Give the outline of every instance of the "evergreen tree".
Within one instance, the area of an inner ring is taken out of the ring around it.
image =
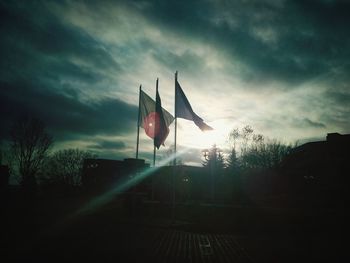
[[[215,143],[209,150],[205,150],[203,151],[204,155],[204,159],[203,166],[209,168],[215,172],[216,173],[222,173],[222,172],[225,167],[225,160],[220,149],[216,147]]]
[[[237,153],[235,148],[232,148],[227,159],[227,169],[230,174],[234,173],[234,174],[239,172],[240,165],[239,164],[239,158],[237,157]]]
[[[203,166],[208,169],[209,180],[209,184],[210,188],[209,191],[211,196],[211,200],[212,202],[216,200],[217,193],[217,189],[222,177],[225,166],[225,162],[221,151],[215,144],[208,150],[203,151],[204,155],[204,159]]]

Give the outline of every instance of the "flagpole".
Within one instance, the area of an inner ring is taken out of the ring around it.
[[[176,104],[176,85],[178,72],[176,70],[175,75],[175,97],[174,108],[175,122],[174,147],[174,157],[173,176],[173,184],[172,203],[172,219],[174,222],[175,210],[175,201],[176,183],[176,173],[175,168],[176,170],[176,163],[177,145],[177,123]]]
[[[153,156],[153,167],[155,167],[156,157],[156,147],[154,142]],[[156,95],[157,97],[158,87],[158,83],[159,79],[157,77],[156,84]],[[155,124],[154,131],[156,128],[156,122],[153,124]],[[153,140],[153,141],[155,140],[155,136]]]
[[[156,151],[156,147],[154,145],[153,154],[153,167],[155,167]]]
[[[137,138],[136,153],[136,159],[138,159],[139,145],[139,138],[140,122],[140,109],[141,95],[142,85],[140,85],[139,90],[139,100],[138,115],[137,130]]]
[[[153,157],[153,167],[155,167],[156,157],[156,147],[154,142]],[[154,174],[152,177],[152,187],[151,200],[154,200]],[[156,96],[157,98],[158,88],[158,83],[159,79],[157,77],[156,84]],[[154,129],[156,129],[156,123],[153,124],[155,124]],[[153,143],[155,139],[155,138],[154,136]]]
[[[176,86],[178,71],[176,71],[175,74],[175,100],[174,107],[175,123],[175,127],[174,148],[174,165],[176,165],[176,156],[177,144],[176,146],[177,142],[177,124],[176,107]]]

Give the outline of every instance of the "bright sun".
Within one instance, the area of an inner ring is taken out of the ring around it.
[[[220,147],[226,146],[227,142],[228,134],[230,130],[230,126],[226,122],[222,121],[215,121],[208,124],[215,129],[213,131],[207,131],[203,132],[196,127],[197,126],[193,127],[193,123],[185,121],[181,123],[182,128],[181,135],[181,139],[184,143],[186,145],[190,147],[196,148],[203,149],[209,148],[215,144]]]

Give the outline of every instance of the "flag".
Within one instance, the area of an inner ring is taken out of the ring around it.
[[[160,145],[163,144],[169,132],[167,132],[166,137],[160,135],[164,133],[164,124],[167,129],[173,121],[174,117],[167,111],[161,107],[160,98],[159,99],[159,104],[157,112],[156,102],[144,92],[141,89],[140,94],[140,119],[139,126],[145,129],[145,131],[148,136],[156,141],[157,139],[157,145],[155,145],[158,149]],[[157,147],[159,140],[161,143]],[[158,97],[160,95],[157,93]]]
[[[160,146],[160,145],[164,145],[164,142],[167,137],[169,133],[169,129],[165,121],[163,111],[162,109],[160,96],[158,91],[158,87],[157,86],[156,93],[156,116],[158,116],[157,120],[156,118],[155,129],[157,132],[156,131],[154,138],[154,146],[156,146],[158,150]]]
[[[205,123],[204,123],[203,119],[198,116],[193,110],[180,85],[176,79],[175,82],[175,118],[181,118],[193,121],[202,131],[210,130],[214,129]]]

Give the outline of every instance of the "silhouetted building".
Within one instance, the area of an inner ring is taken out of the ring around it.
[[[350,148],[350,134],[342,135],[338,133],[328,133],[325,141],[308,142],[296,148],[286,157],[282,163],[282,171],[296,182],[303,182],[314,186],[315,184],[327,186],[334,185],[340,185],[346,182],[350,169],[350,156],[349,152]]]
[[[155,172],[150,179],[152,181],[154,193],[154,199],[162,201],[171,201],[173,194],[175,184],[175,196],[176,202],[181,202],[191,200],[199,200],[204,199],[209,192],[208,175],[203,167],[199,167],[183,165],[179,165],[174,168],[173,166],[168,166],[160,167]]]
[[[143,160],[137,159],[112,160],[104,159],[86,159],[84,162],[82,180],[83,187],[87,189],[99,191],[118,186],[118,184],[122,184],[129,180],[132,181],[137,174],[147,174],[140,180],[136,180],[136,184],[130,184],[133,186],[125,191],[127,192],[140,193],[146,194],[149,199],[167,202],[171,202],[175,191],[176,202],[182,202],[192,200],[202,200],[213,201],[211,194],[212,178],[209,170],[203,167],[199,167],[183,165],[179,165],[174,168],[173,166],[151,167]],[[224,189],[223,185],[229,185],[222,181],[220,176],[217,181],[219,189],[215,199],[222,201],[231,198],[231,193]]]
[[[109,188],[119,181],[126,179],[130,176],[132,176],[138,172],[143,170],[150,166],[144,162],[146,161],[142,159],[127,158],[122,161],[118,160],[102,159],[85,159],[83,164],[82,185],[86,188],[94,190],[99,190]]]

